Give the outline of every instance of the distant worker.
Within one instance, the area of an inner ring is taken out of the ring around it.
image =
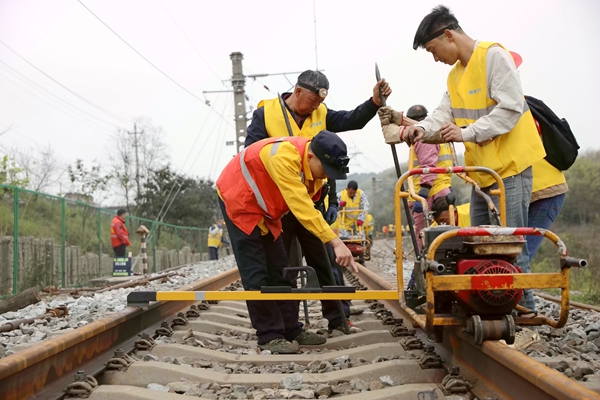
[[[222,228],[224,221],[222,220],[214,224],[209,228],[207,245],[209,250],[209,260],[218,260],[219,252],[219,248],[224,244],[230,244],[223,236],[223,230]]]
[[[340,208],[343,212],[342,221],[340,221],[340,226],[347,230],[352,231],[354,227],[363,227],[369,209],[369,202],[365,193],[360,189],[359,189],[356,181],[352,180],[348,182],[347,187],[338,194],[338,200]]]
[[[372,89],[373,96],[351,111],[337,111],[329,109],[324,103],[329,89],[329,82],[326,76],[319,71],[307,70],[299,75],[292,93],[284,93],[279,97],[261,101],[253,114],[252,120],[247,129],[246,147],[268,137],[286,137],[290,136],[312,138],[321,131],[340,132],[362,129],[376,114],[382,104],[381,93],[386,98],[393,92],[385,80],[379,80]],[[293,210],[282,218],[284,240],[286,251],[289,255],[293,242],[297,238],[308,265],[315,268],[320,286],[335,285],[328,270],[327,255],[319,239],[300,223],[298,216],[294,216]],[[336,301],[321,301],[323,316],[329,321],[328,330],[341,328],[344,317],[339,313]],[[332,223],[337,219],[337,201],[335,180],[330,178],[328,182],[330,187],[328,208],[325,212],[327,222]],[[284,114],[289,122],[290,132]]]
[[[289,278],[283,276],[283,269],[288,266],[288,259],[282,235],[282,218],[286,213],[293,214],[301,226],[324,243],[330,243],[335,253],[337,263],[345,267],[350,266],[357,271],[351,252],[331,229],[321,214],[314,206],[314,202],[321,192],[325,179],[345,179],[349,160],[345,143],[335,134],[324,130],[311,139],[302,137],[283,137],[266,139],[249,146],[228,163],[216,183],[220,205],[228,231],[244,289],[250,291],[260,291],[263,286],[293,286]],[[252,326],[256,329],[258,344],[262,350],[288,354],[296,353],[301,345],[316,345],[325,343],[327,338],[304,330],[299,318],[299,302],[295,300],[249,300],[246,302]]]
[[[111,244],[113,248],[114,252],[116,258],[122,258],[127,257],[127,247],[131,245],[127,228],[125,224],[127,213],[125,209],[119,209],[116,216],[112,220],[110,229],[111,237]]]
[[[371,239],[373,236],[375,228],[375,223],[372,214],[367,214],[365,223],[367,235],[368,239]]]
[[[445,197],[439,197],[433,202],[432,209],[432,214],[436,223],[439,225],[450,225],[450,216],[448,199]],[[467,203],[454,207],[454,225],[463,228],[470,227],[471,225],[469,208],[471,203]]]
[[[451,167],[453,163],[451,149],[449,143],[435,144],[429,144],[419,141],[414,144],[414,156],[415,162],[413,168]],[[425,175],[414,175],[413,180],[415,193],[427,200],[429,211],[435,199],[440,198],[444,198],[451,193],[451,176],[447,174],[427,174]],[[420,234],[425,225],[425,220],[429,216],[425,216],[422,204],[411,197],[409,200],[409,207],[411,208],[417,242],[421,251],[423,247],[422,239]],[[411,119],[418,122],[423,120],[427,117],[428,111],[423,105],[414,105],[407,110],[406,116]]]
[[[384,225],[383,227],[382,225],[382,232],[384,236],[384,237],[388,237],[389,232],[389,228],[388,225]]]
[[[388,226],[389,236],[391,237],[395,237],[395,225],[393,224],[389,224]]]

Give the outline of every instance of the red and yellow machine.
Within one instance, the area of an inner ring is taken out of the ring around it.
[[[372,238],[371,233],[373,229],[372,216],[367,214],[363,225],[357,225],[355,218],[349,218],[345,215],[351,213],[354,215],[363,212],[363,210],[354,210],[348,211],[343,209],[338,212],[338,217],[334,226],[334,230],[349,249],[354,257],[358,259],[358,262],[362,264],[371,259],[371,252]]]
[[[400,303],[418,325],[426,330],[430,340],[441,341],[442,326],[462,326],[465,332],[472,334],[475,343],[480,345],[483,340],[505,339],[508,344],[514,343],[516,325],[549,325],[556,328],[563,327],[567,321],[569,308],[569,267],[586,267],[587,261],[569,257],[565,245],[558,236],[548,230],[527,227],[507,228],[505,218],[505,193],[502,179],[495,171],[482,167],[458,167],[444,168],[420,168],[412,169],[401,176],[395,187],[395,226],[402,226],[400,207],[401,199],[410,195],[423,204],[424,215],[428,215],[428,202],[415,193],[411,177],[420,174],[458,174],[469,183],[485,198],[493,214],[497,216],[498,225],[463,228],[443,225],[423,228],[423,250],[415,265],[416,291],[404,291],[402,262],[403,258],[402,237],[396,237],[396,262]],[[560,271],[553,273],[522,273],[515,260],[525,244],[525,235],[545,236],[556,245],[560,259]],[[544,288],[561,288],[561,312],[558,320],[535,314],[518,304],[524,289],[540,289]],[[467,172],[481,172],[490,174],[498,184],[498,190],[492,190],[490,194],[499,196],[500,211],[496,210],[489,196],[482,192],[476,183],[465,176]],[[408,191],[402,191],[402,183],[408,179]]]

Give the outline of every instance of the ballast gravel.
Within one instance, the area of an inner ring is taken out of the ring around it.
[[[63,305],[68,306],[69,314],[61,318],[54,318],[36,319],[34,323],[29,325],[21,325],[19,329],[0,333],[0,358],[7,356],[50,338],[78,328],[116,312],[122,312],[126,307],[126,296],[133,291],[163,291],[174,290],[186,285],[220,273],[236,266],[234,256],[227,256],[220,260],[202,262],[189,266],[183,267],[175,271],[176,275],[170,276],[166,279],[157,279],[143,286],[117,289],[99,293],[92,293],[75,298],[67,294],[62,294],[52,297],[48,296],[44,300],[17,311],[8,312],[0,315],[0,326],[6,322],[13,320],[36,317],[46,313],[46,308],[53,308]],[[149,276],[155,276],[165,273],[160,272]]]

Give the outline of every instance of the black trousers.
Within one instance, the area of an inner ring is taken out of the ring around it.
[[[115,258],[123,258],[127,256],[126,252],[127,248],[127,246],[126,244],[122,244],[116,247],[113,247]]]
[[[240,230],[228,217],[225,204],[219,198],[219,204],[221,208],[243,285],[245,290],[260,290],[262,286],[291,286],[291,281],[283,276],[283,270],[287,265],[287,257],[282,236],[275,240],[272,234],[261,235],[260,228],[256,227],[249,235]],[[246,300],[251,323],[257,332],[258,344],[264,344],[276,338],[284,338],[290,341],[295,339],[303,331],[302,324],[299,320],[299,302],[290,300],[264,301],[260,300]]]
[[[209,247],[209,260],[218,260],[218,256],[219,250],[217,247],[211,247],[213,246]]]
[[[315,268],[320,286],[331,286],[336,285],[336,281],[332,281],[329,271],[328,254],[321,240],[314,235],[303,226],[291,212],[285,215],[282,219],[283,229],[283,238],[285,245],[285,250],[289,254],[292,241],[297,237],[308,266]],[[345,316],[340,315],[337,302],[332,300],[321,300],[323,317],[328,320],[328,329],[334,329],[342,324],[343,320],[349,316],[349,308],[347,302],[342,302],[344,310]]]

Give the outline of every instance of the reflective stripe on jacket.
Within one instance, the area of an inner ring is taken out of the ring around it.
[[[289,136],[282,109],[279,98],[264,100],[259,103],[258,107],[264,107],[264,111],[265,125],[267,132],[270,137],[276,137]],[[321,131],[326,129],[326,121],[327,109],[325,105],[321,103],[318,108],[305,119],[300,129],[294,118],[286,107],[286,111],[292,130],[294,136],[306,137],[311,138],[315,136]]]
[[[305,155],[310,139],[296,136],[264,139],[246,148],[233,159],[225,168],[216,183],[219,194],[225,204],[229,218],[240,230],[249,235],[255,227],[263,223],[276,239],[281,233],[281,217],[291,209],[297,218],[306,228],[325,242],[332,240],[335,236],[319,212],[314,207],[312,202],[319,194],[324,180],[317,179],[313,180]],[[285,160],[286,166],[277,164],[277,160]],[[281,169],[274,171],[270,168],[275,164]],[[288,199],[287,204],[283,192]]]
[[[439,144],[439,149],[436,167],[451,167],[453,166],[451,149],[449,143]],[[431,197],[443,190],[443,189],[451,187],[451,174],[438,174],[434,181],[428,196]],[[421,177],[420,175],[413,176],[413,181],[415,193],[419,193]],[[418,157],[415,154],[413,168],[417,168],[421,167]],[[411,197],[409,196],[408,201],[416,201]],[[425,145],[430,146],[432,145],[423,143],[422,146]],[[414,151],[414,148],[410,151]]]
[[[490,168],[497,172],[503,179],[518,174],[544,157],[545,153],[542,143],[539,139],[533,118],[525,101],[524,108],[520,119],[512,130],[486,143],[465,143],[465,165],[470,166],[482,166]],[[492,42],[480,42],[473,53],[466,68],[458,61],[449,74],[447,82],[455,124],[459,127],[472,124],[478,119],[489,114],[497,105],[496,101],[488,97],[489,92],[486,75],[486,62],[487,52],[490,46],[497,44]],[[490,175],[483,173],[468,173],[474,179],[483,187],[491,186],[495,181]]]
[[[115,216],[112,221],[110,229],[111,239],[111,243],[112,247],[116,247],[124,244],[131,247],[128,231],[123,219],[119,216]]]

